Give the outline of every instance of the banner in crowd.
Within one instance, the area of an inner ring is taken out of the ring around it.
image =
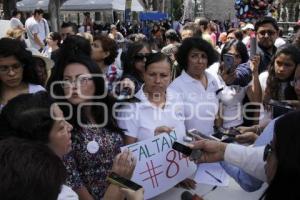
[[[172,149],[172,145],[174,141],[178,141],[177,136],[175,132],[171,132],[170,134],[162,134],[150,139],[142,141],[137,143],[122,147],[122,152],[126,147],[133,153],[137,160],[137,164],[132,178],[131,180],[143,186],[145,193],[145,199],[149,199],[162,193],[173,187],[180,182],[186,178],[192,175],[196,170],[196,165],[192,162],[186,157],[182,154],[177,151]]]

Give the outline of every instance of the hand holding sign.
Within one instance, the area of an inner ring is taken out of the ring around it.
[[[145,190],[145,199],[148,199],[166,191],[174,186],[194,173],[196,169],[196,165],[187,158],[177,151],[172,149],[172,144],[178,140],[176,133],[173,131],[168,134],[160,134],[156,137],[123,147],[122,146],[122,150],[129,149],[137,158],[137,164],[135,169],[131,180],[143,186]]]
[[[114,163],[113,161],[112,171],[124,177],[129,179],[131,178],[136,165],[136,160],[132,153],[126,149],[121,153],[118,154],[115,158]]]
[[[175,129],[173,127],[161,126],[159,127],[157,127],[154,132],[155,133],[155,137],[156,136],[163,133],[169,133]]]

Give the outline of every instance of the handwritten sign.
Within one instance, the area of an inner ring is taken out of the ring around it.
[[[145,191],[145,199],[148,199],[158,195],[168,190],[186,178],[192,175],[196,170],[196,165],[192,162],[189,161],[189,159],[177,151],[172,149],[172,145],[174,141],[179,141],[175,132],[171,132],[170,134],[162,134],[150,139],[142,141],[137,143],[122,147],[122,151],[127,148],[135,155],[137,159],[137,164],[133,176],[131,180],[143,186]]]

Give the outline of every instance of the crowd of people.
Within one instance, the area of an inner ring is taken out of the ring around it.
[[[43,199],[47,200],[64,199],[76,200],[121,199],[138,200],[143,199],[144,188],[135,192],[107,182],[106,177],[112,171],[130,180],[136,164],[136,160],[131,152],[119,149],[123,146],[151,138],[162,133],[176,132],[180,141],[185,137],[188,130],[195,129],[208,136],[221,133],[220,142],[197,137],[195,142],[189,145],[193,149],[202,149],[202,155],[194,161],[198,163],[221,161],[222,168],[246,191],[257,191],[265,181],[269,186],[260,199],[278,199],[283,193],[288,200],[300,199],[296,184],[292,181],[300,178],[299,134],[300,104],[300,24],[295,25],[293,41],[287,41],[280,37],[280,28],[276,20],[270,17],[263,17],[254,24],[240,23],[239,28],[228,27],[226,32],[220,32],[217,24],[204,18],[198,18],[193,22],[187,22],[181,27],[163,26],[158,23],[153,25],[152,31],[146,36],[138,31],[133,34],[124,34],[118,25],[111,24],[109,32],[95,33],[90,15],[86,13],[83,28],[79,29],[76,25],[70,22],[61,23],[60,32],[50,32],[48,23],[43,17],[43,11],[37,8],[23,26],[20,20],[20,12],[15,12],[10,22],[11,28],[7,33],[7,37],[0,39],[0,194],[2,199]],[[194,180],[187,178],[178,185],[188,189],[197,187]],[[239,132],[234,136],[225,134],[232,131]]]

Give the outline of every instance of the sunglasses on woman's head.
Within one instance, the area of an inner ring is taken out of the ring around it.
[[[146,54],[141,53],[137,53],[134,57],[135,60],[140,60],[138,61],[143,60],[146,58],[151,54],[149,53],[144,53]]]

